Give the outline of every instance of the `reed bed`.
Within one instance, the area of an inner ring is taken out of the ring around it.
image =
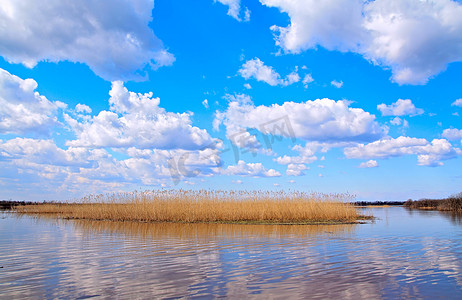
[[[272,224],[343,223],[355,222],[364,217],[359,215],[354,206],[348,202],[353,196],[346,194],[325,194],[298,192],[227,191],[205,190],[195,191],[191,190],[162,190],[160,191],[150,191],[87,196],[76,203],[61,203],[23,206],[16,209],[18,213],[33,214],[52,214],[64,219],[79,219],[125,221],[158,222],[209,223],[263,223]]]

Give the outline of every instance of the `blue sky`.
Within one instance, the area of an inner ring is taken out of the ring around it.
[[[181,1],[118,0],[110,3],[95,1],[48,0],[43,2],[6,0],[0,9],[0,190],[1,199],[64,200],[77,198],[87,194],[162,188],[299,190],[329,193],[347,192],[367,200],[402,200],[425,197],[444,197],[461,190],[462,91],[462,3],[449,0],[420,1],[416,0],[335,1],[293,0],[219,0]]]

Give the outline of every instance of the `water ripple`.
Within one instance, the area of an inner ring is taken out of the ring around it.
[[[161,224],[73,221],[59,221],[43,218],[16,217],[10,214],[0,219],[0,277],[0,298],[137,298],[144,299],[161,298],[165,299],[186,298],[306,299],[411,298],[462,298],[462,228],[458,218],[446,215],[410,213],[401,208],[374,209],[373,214],[382,218],[374,224],[322,226],[234,225],[218,224]],[[427,224],[430,216],[432,227],[414,226],[418,224]]]

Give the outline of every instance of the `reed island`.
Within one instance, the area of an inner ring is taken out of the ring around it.
[[[15,211],[21,214],[36,215],[46,215],[64,219],[77,219],[123,221],[154,222],[199,223],[275,224],[335,224],[356,223],[372,217],[361,215],[351,202],[353,196],[346,194],[326,194],[301,192],[233,191],[207,190],[155,190],[149,191],[95,195],[90,195],[81,199],[64,203],[47,203],[19,206],[15,207]]]

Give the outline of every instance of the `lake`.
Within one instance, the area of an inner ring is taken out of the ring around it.
[[[144,223],[93,221],[59,220],[43,217],[35,218],[8,213],[0,213],[0,298],[118,298],[161,299],[183,298],[288,299],[356,299],[437,298],[462,299],[462,220],[459,216],[433,211],[410,211],[401,207],[379,207],[365,210],[377,218],[373,223],[350,225],[261,225]]]

